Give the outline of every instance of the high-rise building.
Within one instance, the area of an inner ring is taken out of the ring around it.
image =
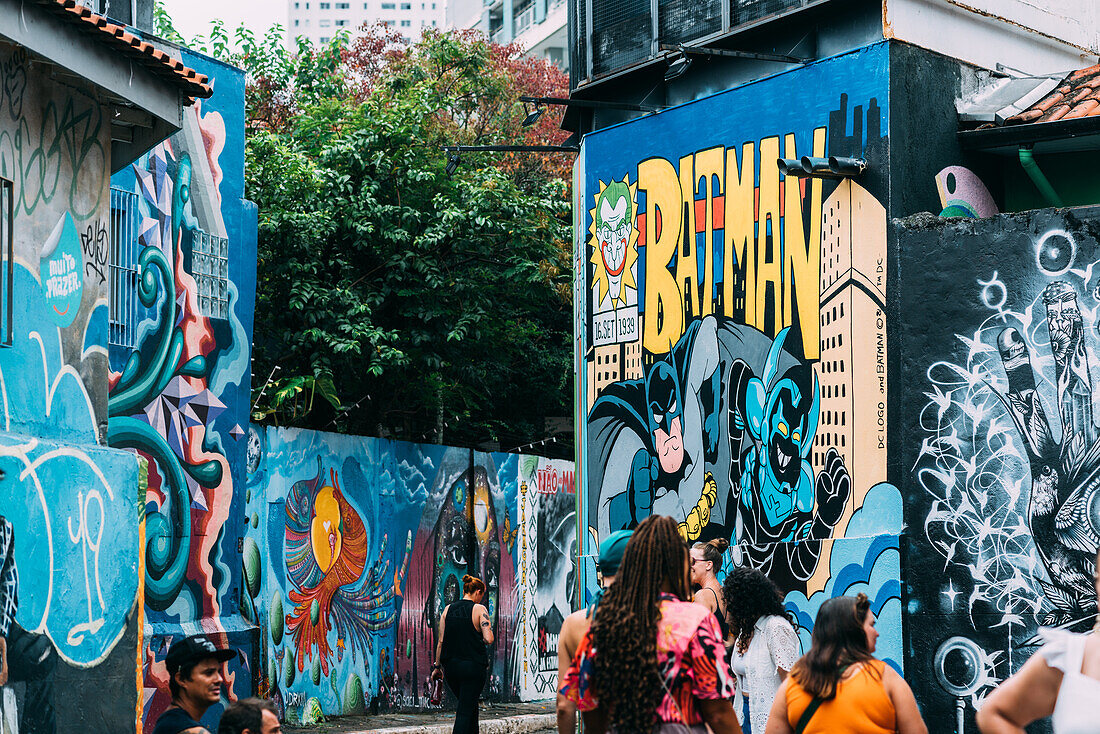
[[[447,0],[288,0],[288,41],[292,44],[297,37],[306,37],[314,43],[328,43],[340,30],[354,34],[363,23],[383,22],[413,42],[428,28],[438,28],[444,25]]]
[[[482,30],[495,43],[503,45],[518,42],[528,54],[549,60],[564,70],[568,71],[569,56],[565,51],[568,44],[567,21],[568,8],[566,0],[450,0],[446,12],[446,24],[448,28]]]
[[[820,357],[814,366],[820,389],[820,415],[811,458],[816,471],[824,469],[829,448],[837,450],[852,477],[852,488],[859,494],[886,478],[886,332],[884,306],[887,295],[885,264],[886,210],[865,188],[845,178],[824,204],[822,217],[820,307]]]

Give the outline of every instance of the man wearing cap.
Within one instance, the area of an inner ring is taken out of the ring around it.
[[[620,530],[610,534],[599,547],[597,571],[601,578],[601,588],[596,594],[592,604],[567,616],[562,624],[558,645],[559,668],[558,666],[557,724],[559,734],[574,734],[576,729],[576,704],[561,694],[562,680],[571,665],[575,653],[581,641],[589,628],[592,617],[604,591],[614,582],[632,531],[628,530]]]
[[[235,650],[220,649],[205,635],[195,635],[175,642],[169,649],[166,660],[172,704],[158,719],[153,734],[211,734],[199,722],[209,708],[219,702],[224,679],[221,672],[222,664],[236,656]]]

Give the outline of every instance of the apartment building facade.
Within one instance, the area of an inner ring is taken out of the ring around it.
[[[565,71],[569,70],[569,55],[566,51],[568,44],[568,3],[564,0],[452,0],[446,9],[446,27],[458,29],[477,29],[487,34],[493,42],[504,45],[516,42],[530,55],[549,60]]]
[[[427,28],[438,28],[442,26],[445,18],[445,0],[288,0],[288,19],[287,38],[292,45],[298,37],[306,38],[315,44],[326,44],[341,31],[354,35],[363,24],[383,23],[399,32],[409,40],[415,42]]]

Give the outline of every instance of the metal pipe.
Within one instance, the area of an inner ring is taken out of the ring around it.
[[[866,169],[867,165],[865,160],[861,158],[830,156],[828,159],[828,165],[830,169],[834,174],[845,177],[852,177],[861,175]]]
[[[802,57],[785,54],[743,51],[739,50],[716,48],[708,48],[693,46],[686,46],[682,44],[660,44],[659,49],[663,51],[678,51],[690,55],[719,56],[751,59],[784,63],[805,64],[815,60],[812,58]]]
[[[780,173],[786,176],[797,177],[804,177],[808,174],[803,170],[801,161],[798,159],[790,159],[778,158],[777,163]]]
[[[821,158],[817,157],[803,156],[800,160],[800,164],[805,176],[824,177],[834,177],[837,175],[831,170],[828,158]]]
[[[648,112],[658,112],[664,110],[665,106],[612,101],[589,100],[552,97],[521,96],[519,101],[527,103],[565,106],[602,109],[617,109]]]
[[[1061,199],[1034,159],[1032,149],[1022,145],[1018,150],[1019,161],[1023,169],[1050,206],[1059,207],[1065,206]]]
[[[473,146],[459,145],[443,146],[444,152],[459,154],[466,152],[524,152],[557,153],[561,152],[572,153],[579,153],[579,146],[573,145],[479,145]]]

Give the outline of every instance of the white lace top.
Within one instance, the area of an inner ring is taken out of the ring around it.
[[[780,616],[767,616],[758,620],[755,625],[752,639],[742,659],[730,664],[736,673],[738,693],[748,695],[750,723],[753,732],[762,732],[766,730],[769,713],[781,682],[778,669],[789,671],[801,655],[800,640],[788,620]],[[738,703],[734,708],[740,722],[743,706]],[[735,644],[732,657],[740,657]],[[736,672],[743,669],[744,673]]]
[[[1050,667],[1063,671],[1063,678],[1051,720],[1054,734],[1097,734],[1100,730],[1100,724],[1095,711],[1096,702],[1100,697],[1100,681],[1085,675],[1081,672],[1087,634],[1076,634],[1059,630],[1041,629],[1040,633],[1045,642],[1039,652]]]

